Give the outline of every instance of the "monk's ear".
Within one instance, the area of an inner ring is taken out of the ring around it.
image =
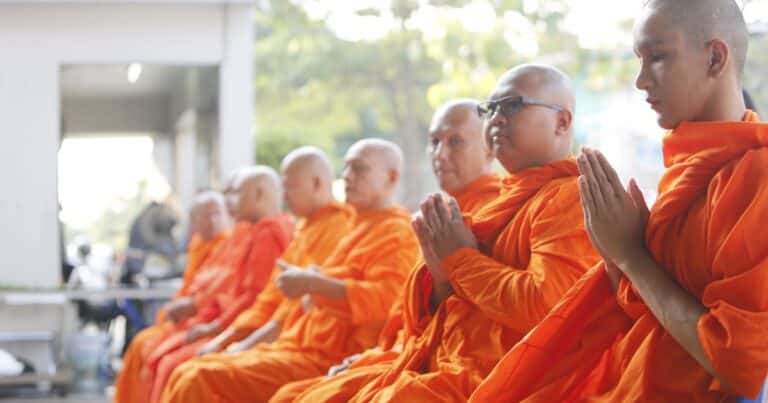
[[[561,136],[566,135],[571,132],[573,114],[570,111],[566,110],[561,111],[557,112],[557,118],[556,135]]]
[[[709,65],[708,67],[709,75],[715,78],[720,77],[725,71],[730,58],[730,49],[725,41],[716,38],[710,41],[708,48],[709,48]]]
[[[319,177],[317,176],[313,176],[312,181],[313,190],[316,192],[320,190],[321,188],[321,181]]]
[[[390,182],[393,186],[397,184],[400,178],[400,173],[398,170],[394,169],[390,169],[389,172],[389,178],[388,178]]]

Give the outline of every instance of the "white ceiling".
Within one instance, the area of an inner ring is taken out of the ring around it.
[[[137,82],[129,83],[127,76],[128,64],[105,64],[103,65],[66,65],[61,67],[60,74],[60,84],[63,97],[81,97],[85,98],[100,97],[133,97],[163,95],[168,95],[183,77],[183,73],[189,68],[185,66],[149,65],[142,64],[142,72]]]

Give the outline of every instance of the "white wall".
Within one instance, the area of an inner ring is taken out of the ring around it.
[[[3,190],[0,196],[0,283],[44,287],[58,285],[59,279],[56,176],[60,118],[58,73],[60,64],[101,63],[222,64],[221,134],[226,164],[238,165],[250,162],[251,155],[234,148],[250,141],[250,133],[243,134],[252,122],[251,66],[252,24],[249,5],[190,4],[122,4],[112,1],[108,3],[48,4],[27,4],[16,2],[0,2],[0,138],[0,184]]]

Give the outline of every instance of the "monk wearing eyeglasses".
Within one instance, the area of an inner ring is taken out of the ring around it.
[[[573,127],[574,98],[569,79],[554,67],[540,65],[522,65],[507,72],[500,79],[488,102],[477,109],[485,121],[485,132],[500,162],[508,173],[502,180],[500,195],[475,214],[463,218],[455,200],[432,194],[421,204],[421,215],[413,221],[425,262],[410,273],[403,298],[404,342],[402,351],[388,368],[362,386],[354,396],[324,396],[325,402],[465,402],[506,351],[539,322],[576,280],[598,261],[585,230],[577,183],[578,171],[576,162],[570,155]],[[295,401],[308,401],[303,395]]]

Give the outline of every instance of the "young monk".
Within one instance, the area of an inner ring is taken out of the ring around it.
[[[264,286],[277,259],[290,241],[293,225],[289,218],[280,213],[281,191],[279,177],[270,167],[259,166],[243,170],[236,180],[233,204],[236,208],[237,223],[230,237],[210,263],[211,269],[200,273],[196,278],[202,285],[194,297],[194,315],[180,323],[171,331],[142,346],[142,367],[138,377],[127,382],[122,386],[133,387],[131,396],[142,402],[151,401],[153,388],[162,385],[167,377],[163,364],[173,352],[182,349],[197,351],[207,339],[229,325],[241,311],[251,304],[258,293]]]
[[[123,365],[116,380],[117,392],[116,401],[132,402],[141,400],[134,395],[135,391],[131,385],[139,378],[139,373],[143,364],[140,352],[147,341],[173,331],[175,325],[193,314],[193,306],[189,302],[202,284],[194,280],[200,272],[207,269],[214,256],[228,237],[230,223],[224,198],[219,192],[203,192],[196,197],[191,209],[191,219],[194,230],[192,240],[189,246],[187,266],[185,271],[183,285],[172,301],[166,304],[158,314],[158,319],[155,325],[144,330],[135,336],[124,356]]]
[[[205,362],[190,362],[177,369],[163,395],[163,402],[254,401],[265,402],[284,383],[323,375],[329,367],[347,356],[373,346],[384,321],[410,266],[414,264],[418,249],[417,240],[410,227],[410,214],[394,204],[393,198],[402,170],[402,153],[394,143],[378,139],[365,139],[354,144],[346,153],[344,175],[347,200],[358,212],[352,232],[343,239],[322,266],[313,270],[303,270],[285,265],[285,271],[277,279],[277,287],[289,300],[310,296],[310,303],[296,306],[303,313],[282,331],[275,342],[258,344],[246,352],[233,355],[226,360],[216,357]]]
[[[548,66],[522,65],[509,71],[501,77],[489,101],[480,107],[498,159],[510,175],[503,179],[501,195],[469,219],[469,226],[464,221],[454,200],[449,211],[440,196],[431,196],[422,204],[422,216],[414,220],[425,262],[407,281],[404,303],[406,340],[403,350],[387,371],[374,378],[349,399],[326,396],[325,401],[375,402],[382,401],[465,401],[505,352],[537,323],[579,276],[597,260],[584,229],[576,182],[578,170],[570,154],[574,100],[569,80],[558,70]]]
[[[281,259],[283,263],[304,267],[324,262],[342,238],[348,234],[351,229],[354,212],[351,208],[335,201],[331,189],[334,175],[330,161],[324,152],[315,147],[305,146],[292,151],[283,160],[281,168],[286,204],[294,215],[302,218],[295,235]],[[282,270],[275,269],[267,286],[258,297],[254,305],[240,315],[230,327],[208,343],[198,353],[202,355],[219,351],[228,346],[228,352],[245,351],[258,342],[270,342],[275,340],[280,332],[282,321],[293,305],[289,301],[277,314],[278,308],[285,299],[275,283]]]
[[[657,112],[659,126],[670,131],[662,142],[666,171],[659,185],[659,196],[650,213],[634,180],[625,191],[616,174],[601,153],[586,149],[578,160],[582,173],[579,183],[589,234],[605,262],[578,282],[551,314],[508,354],[471,399],[475,402],[572,402],[721,402],[740,395],[754,397],[759,393],[768,369],[768,239],[760,229],[768,220],[768,125],[759,123],[757,115],[745,109],[741,91],[741,76],[745,62],[748,37],[741,10],[733,0],[651,0],[644,8],[635,25],[635,50],[642,64],[635,85],[647,94],[650,106]]]
[[[462,212],[473,214],[486,204],[498,196],[500,188],[499,178],[492,174],[494,155],[483,134],[483,122],[477,112],[478,101],[461,99],[449,102],[439,107],[433,116],[429,129],[428,150],[431,159],[433,171],[441,189],[455,198]],[[323,376],[288,384],[280,389],[270,402],[292,402],[300,393],[305,401],[322,401],[324,396],[349,397],[372,378],[386,370],[401,350],[403,321],[402,316],[402,297],[400,297],[390,312],[390,317],[380,335],[377,348],[347,358],[339,365],[331,369],[332,377]]]

